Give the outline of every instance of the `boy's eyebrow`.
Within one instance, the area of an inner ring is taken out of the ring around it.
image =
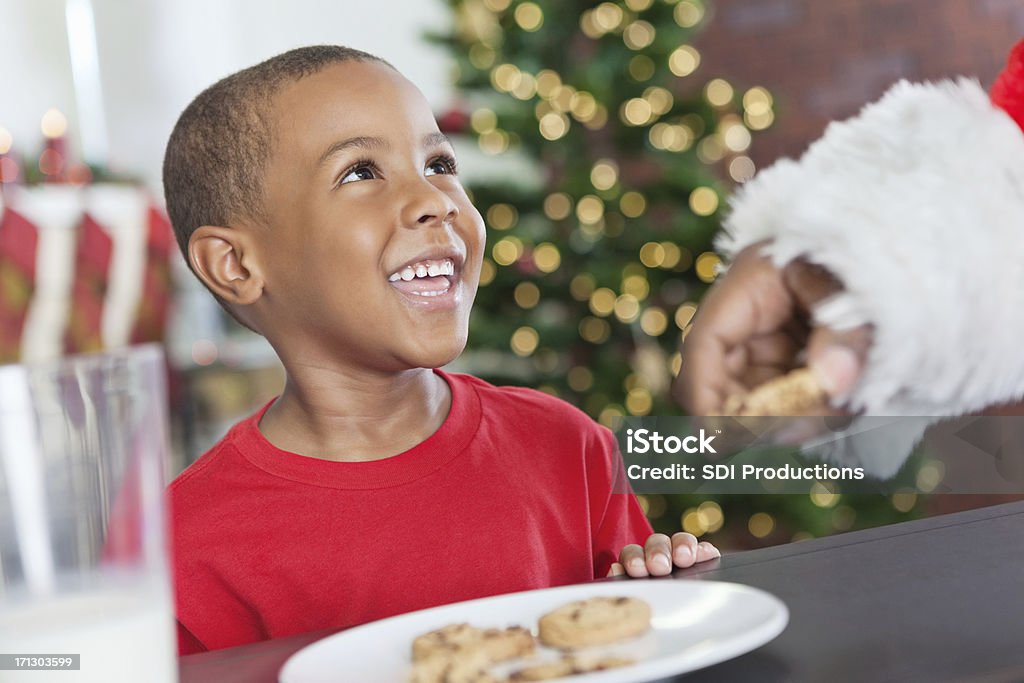
[[[451,145],[451,142],[447,135],[441,132],[435,132],[424,136],[422,143],[422,147],[432,147],[447,144]]]
[[[321,156],[318,163],[323,163],[332,156],[340,152],[350,148],[373,149],[382,149],[386,150],[390,148],[390,144],[385,139],[378,137],[359,136],[336,142],[329,146]]]
[[[335,154],[351,148],[390,150],[390,143],[382,137],[358,136],[334,143],[327,148],[321,156],[318,163],[322,164]],[[451,143],[447,135],[440,132],[434,132],[423,137],[422,146],[426,148]]]

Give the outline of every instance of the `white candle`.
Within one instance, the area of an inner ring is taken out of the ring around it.
[[[84,160],[92,165],[105,165],[108,157],[108,144],[94,18],[90,0],[67,0],[65,10],[69,49],[75,90],[80,136]]]

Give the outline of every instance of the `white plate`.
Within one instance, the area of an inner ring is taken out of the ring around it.
[[[442,606],[390,618],[341,632],[310,645],[292,656],[280,671],[280,683],[405,683],[410,670],[411,642],[417,636],[449,624],[467,622],[478,627],[503,627],[519,625],[534,629],[541,615],[570,601],[597,596],[631,596],[646,600],[653,607],[652,630],[638,639],[603,648],[599,651],[635,659],[635,665],[561,679],[575,683],[635,683],[688,672],[736,657],[769,642],[784,629],[788,621],[788,609],[778,598],[761,590],[738,584],[699,580],[634,580],[577,585],[516,593]],[[506,674],[518,667],[507,665],[493,669],[498,674]],[[540,648],[543,658],[556,658],[556,651]]]

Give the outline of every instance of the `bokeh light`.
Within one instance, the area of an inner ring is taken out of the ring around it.
[[[504,203],[495,204],[488,208],[486,216],[488,225],[497,230],[506,230],[515,226],[518,220],[518,211],[514,206]]]
[[[714,106],[719,107],[723,107],[731,103],[734,93],[732,86],[726,81],[720,78],[716,78],[708,82],[704,90],[705,99]]]
[[[596,315],[602,317],[609,316],[613,311],[616,301],[616,295],[611,289],[602,287],[594,290],[589,299],[589,306],[591,311]]]
[[[618,177],[618,167],[614,160],[608,159],[603,159],[595,163],[591,171],[590,176],[592,185],[597,189],[602,191],[609,190],[617,183]]]
[[[566,193],[552,193],[545,198],[543,205],[543,209],[546,216],[552,220],[561,220],[566,218],[572,213],[573,207],[572,199]]]
[[[539,303],[540,297],[540,291],[536,284],[529,282],[520,282],[516,287],[513,294],[514,300],[519,307],[525,309],[532,309]]]
[[[531,355],[536,349],[539,343],[539,333],[533,328],[528,326],[524,326],[517,329],[513,334],[510,341],[510,347],[515,354],[523,357]]]
[[[542,26],[544,18],[542,10],[538,5],[532,2],[524,2],[516,7],[513,15],[516,22],[524,31],[531,32],[537,31]]]
[[[57,138],[65,135],[68,125],[67,119],[62,112],[55,108],[51,108],[44,113],[41,122],[41,130],[44,136],[48,138]]]
[[[671,53],[669,57],[668,64],[670,69],[673,74],[679,77],[686,77],[693,73],[700,65],[700,53],[693,47],[689,45],[682,45]]]
[[[763,512],[758,512],[751,515],[748,521],[748,530],[755,538],[765,538],[775,529],[775,520],[770,514]]]
[[[674,19],[679,26],[685,28],[691,28],[696,26],[703,19],[705,12],[703,5],[699,0],[683,0],[676,5],[673,14]]]
[[[717,193],[709,187],[698,187],[691,192],[689,199],[689,205],[694,214],[701,216],[710,216],[718,209],[719,203],[719,199]]]
[[[561,255],[557,246],[551,243],[541,243],[535,248],[532,255],[535,266],[542,272],[547,273],[551,273],[559,268],[561,261]]]

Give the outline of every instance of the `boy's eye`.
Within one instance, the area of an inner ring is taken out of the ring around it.
[[[371,180],[377,178],[376,169],[370,164],[365,162],[361,162],[343,173],[338,182],[339,185],[364,180]]]
[[[428,163],[425,170],[427,176],[444,174],[453,175],[457,174],[456,163],[453,157],[443,156],[435,159]]]

